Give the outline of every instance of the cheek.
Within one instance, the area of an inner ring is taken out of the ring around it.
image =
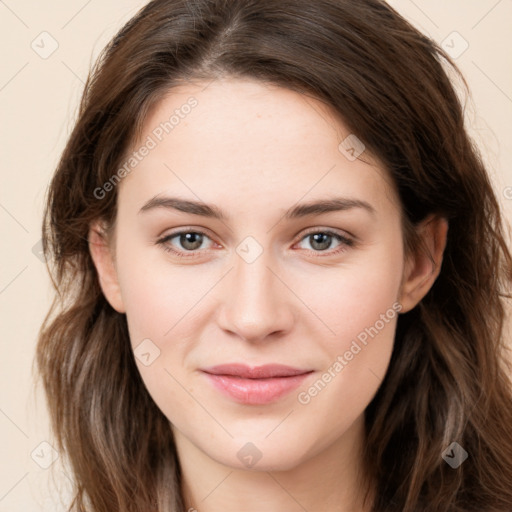
[[[325,327],[324,331],[330,352],[335,351],[346,350],[351,341],[361,334],[363,340],[365,331],[377,323],[377,329],[382,332],[384,337],[388,336],[390,320],[394,319],[400,306],[397,302],[402,270],[399,257],[394,256],[392,250],[382,250],[345,267],[318,270],[312,275],[306,275],[296,280],[296,290],[322,322]],[[383,325],[382,315],[385,316]]]
[[[377,391],[387,371],[393,348],[397,318],[402,305],[397,301],[402,269],[399,251],[394,252],[389,248],[370,257],[363,263],[335,271],[330,277],[319,271],[313,280],[316,284],[307,295],[315,313],[329,329],[319,344],[325,355],[323,367],[314,383],[298,396],[298,402],[319,413],[327,407],[334,418],[342,425],[361,414]]]
[[[165,269],[158,265],[138,264],[136,258],[119,267],[119,275],[125,306],[130,339],[139,372],[146,388],[156,404],[173,421],[178,421],[186,411],[194,410],[195,404],[190,393],[189,384],[184,377],[186,358],[194,344],[191,330],[194,331],[194,306],[209,288],[203,279],[196,279],[191,286],[191,276],[181,269]],[[182,386],[187,387],[187,393]]]
[[[187,357],[194,348],[200,338],[198,330],[201,326],[200,315],[208,298],[208,293],[212,286],[218,279],[211,270],[188,266],[176,266],[165,259],[165,255],[160,254],[156,251],[125,246],[123,255],[129,253],[130,257],[118,261],[118,275],[124,302],[130,339],[138,369],[148,391],[161,410],[171,413],[174,420],[177,411],[188,411],[195,406],[189,393],[193,391],[186,379]],[[180,386],[186,386],[188,393]]]
[[[212,285],[214,276],[206,270],[191,266],[179,266],[166,260],[165,253],[151,248],[125,247],[125,254],[130,254],[129,258],[120,259],[118,263],[118,275],[133,346],[141,339],[146,338],[156,339],[160,344],[191,322],[202,298],[207,294]]]

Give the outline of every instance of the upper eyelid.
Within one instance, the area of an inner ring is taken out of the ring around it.
[[[329,233],[340,236],[343,238],[349,239],[355,241],[356,237],[346,231],[333,228],[321,228],[314,227],[312,228],[305,228],[307,229],[301,233],[303,233],[300,239],[304,238],[304,237],[318,232],[325,233]]]
[[[215,242],[214,238],[210,235],[208,230],[201,228],[181,228],[178,230],[158,237],[158,240],[161,241],[173,238],[182,234],[191,233],[198,233],[206,236]]]

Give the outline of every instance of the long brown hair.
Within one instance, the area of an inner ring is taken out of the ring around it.
[[[116,312],[103,297],[88,247],[88,231],[92,220],[101,219],[111,226],[116,214],[116,187],[99,199],[97,190],[112,178],[142,127],[148,111],[174,86],[193,79],[212,80],[222,76],[246,77],[282,86],[316,98],[331,106],[385,168],[396,185],[402,205],[404,241],[408,252],[418,248],[413,227],[433,212],[449,220],[448,238],[440,275],[418,306],[399,317],[391,363],[384,381],[365,412],[367,441],[364,455],[367,473],[376,482],[374,512],[439,512],[512,510],[512,393],[504,334],[504,299],[510,297],[512,259],[505,241],[505,224],[479,152],[464,128],[464,109],[446,69],[453,70],[468,93],[467,83],[449,57],[382,0],[156,0],[147,4],[107,45],[88,77],[76,122],[49,188],[43,228],[43,245],[57,294],[39,335],[36,362],[47,396],[57,447],[67,455],[74,478],[74,499],[69,510],[103,512],[175,512],[184,508],[180,487],[180,468],[168,420],[150,398],[136,367],[129,340],[125,315]],[[449,466],[441,455],[455,441],[470,455],[457,469]]]

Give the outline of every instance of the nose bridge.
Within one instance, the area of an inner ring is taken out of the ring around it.
[[[272,333],[288,330],[293,323],[293,313],[285,289],[269,268],[273,267],[271,255],[271,251],[260,246],[259,252],[253,242],[249,239],[246,246],[243,241],[237,248],[237,253],[234,257],[234,268],[230,280],[226,285],[227,289],[222,307],[221,326],[225,329],[231,331],[248,340],[260,340]]]
[[[247,299],[251,302],[259,302],[268,303],[272,298],[272,294],[275,293],[275,284],[272,278],[273,276],[269,269],[271,263],[267,253],[261,255],[254,261],[250,262],[243,259],[243,257],[237,257],[236,260],[233,278],[234,282],[233,285],[236,290],[234,294],[239,300],[243,298]]]

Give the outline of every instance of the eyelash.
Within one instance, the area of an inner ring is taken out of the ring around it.
[[[355,241],[331,230],[322,230],[316,229],[307,232],[300,238],[299,242],[303,241],[307,237],[314,234],[326,234],[331,236],[338,240],[342,244],[334,251],[319,251],[309,250],[309,252],[320,253],[326,252],[326,255],[319,254],[314,257],[322,257],[338,255],[343,252],[349,247],[353,247],[355,245]],[[207,233],[199,229],[187,229],[169,234],[162,238],[156,241],[156,244],[161,245],[164,250],[180,258],[196,258],[202,251],[198,249],[194,251],[186,251],[190,254],[184,254],[183,252],[177,251],[167,244],[168,241],[180,235],[193,233],[196,234],[200,234],[208,238],[210,238]]]

